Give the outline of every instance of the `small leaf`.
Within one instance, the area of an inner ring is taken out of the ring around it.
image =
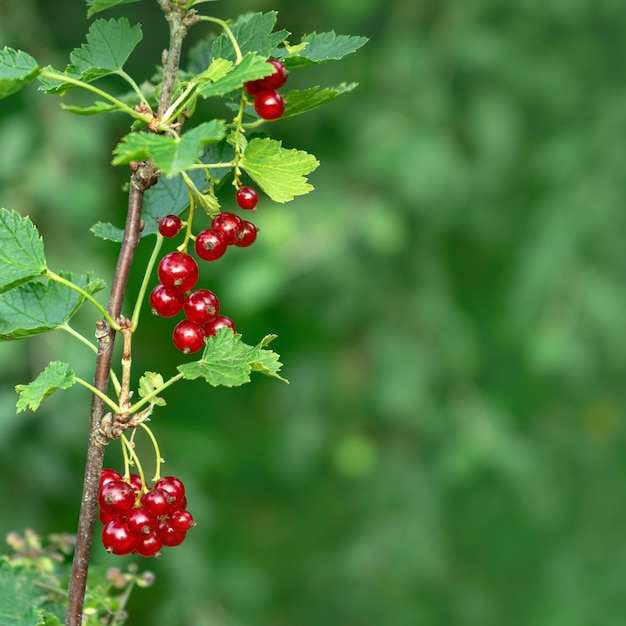
[[[315,157],[306,152],[293,149],[289,150],[282,148],[281,142],[268,138],[253,138],[248,144],[241,166],[267,195],[277,202],[283,203],[292,200],[295,196],[305,194],[312,190],[313,186],[308,183],[305,176],[315,170],[319,163]]]
[[[40,69],[34,58],[28,54],[22,51],[18,51],[5,46],[0,52],[0,99],[4,98],[18,91],[35,79],[39,73]]]
[[[268,64],[265,58],[252,53],[246,55],[238,65],[233,66],[232,70],[224,76],[214,82],[205,82],[200,84],[196,92],[203,97],[218,96],[222,96],[241,88],[245,82],[258,79],[271,74],[273,70],[272,66]]]
[[[50,363],[46,368],[33,382],[23,385],[17,385],[15,389],[20,396],[17,403],[17,412],[20,413],[28,408],[33,411],[37,410],[44,399],[58,389],[66,389],[70,387],[75,383],[74,372],[70,369],[70,365],[58,361]]]
[[[139,381],[139,387],[138,394],[140,398],[146,397],[164,384],[164,380],[161,374],[153,372],[145,372]],[[160,406],[165,406],[166,402],[163,398],[156,396],[149,401],[153,404]]]
[[[151,159],[154,163],[166,176],[171,177],[194,164],[201,154],[205,145],[221,140],[225,134],[224,122],[220,120],[214,120],[201,124],[187,132],[178,139],[170,136],[136,132],[126,135],[114,150],[113,165],[125,164],[135,161]]]
[[[123,241],[124,229],[116,227],[109,223],[98,222],[90,228],[91,232],[102,239],[117,242]]]
[[[307,35],[302,38],[302,42],[308,44],[305,48],[301,49],[296,56],[287,55],[283,60],[288,67],[293,67],[306,65],[323,63],[340,59],[347,55],[356,51],[368,41],[368,37],[337,35],[332,31],[323,33],[314,33]]]
[[[201,360],[178,366],[178,370],[182,373],[185,379],[193,380],[199,378],[203,378],[213,386],[235,387],[250,382],[250,375],[253,370],[288,382],[277,373],[283,365],[278,361],[279,355],[263,347],[268,344],[266,339],[256,346],[247,345],[241,341],[241,335],[233,333],[229,328],[222,328],[215,336],[207,338],[205,349]]]
[[[0,342],[21,339],[53,330],[68,322],[84,302],[84,297],[76,291],[55,281],[49,280],[35,280],[19,286],[0,295]],[[104,282],[98,279],[93,279],[91,275],[80,276],[67,272],[61,272],[60,276],[77,285],[91,295],[104,288]]]
[[[90,7],[87,14],[88,18],[92,17],[95,13],[105,10],[109,8],[124,4],[136,3],[141,0],[86,0],[87,6]]]
[[[87,107],[83,107],[61,103],[63,109],[76,114],[83,115],[92,115],[118,110],[119,106],[117,105],[100,101],[96,101],[92,106]]]
[[[0,294],[45,273],[47,269],[44,254],[43,242],[35,226],[28,217],[22,217],[16,212],[0,208]]]
[[[293,90],[287,93],[285,97],[286,105],[282,119],[302,114],[308,112],[331,102],[341,96],[353,90],[357,85],[357,83],[343,84],[336,87],[320,89],[319,87],[313,87],[303,91]]]

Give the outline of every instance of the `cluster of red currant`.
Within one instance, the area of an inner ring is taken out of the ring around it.
[[[183,542],[189,529],[196,525],[191,514],[186,509],[187,502],[183,482],[173,476],[166,476],[159,479],[150,490],[143,485],[139,474],[131,474],[127,483],[116,470],[105,468],[101,473],[99,496],[99,519],[104,525],[102,532],[102,542],[107,551],[116,555],[125,555],[134,553],[147,557],[160,555],[160,551],[163,546],[177,546]]]
[[[266,120],[277,120],[283,115],[285,108],[285,103],[283,97],[277,90],[285,84],[287,80],[289,72],[280,60],[270,59],[267,61],[273,66],[274,70],[272,74],[263,78],[245,83],[245,87],[248,93],[254,97],[254,107],[257,114],[262,118]]]

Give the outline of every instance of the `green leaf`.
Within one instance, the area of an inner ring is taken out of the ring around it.
[[[92,17],[95,13],[105,10],[109,8],[124,4],[136,3],[141,0],[86,0],[87,6],[90,7],[87,14],[88,18]]]
[[[292,200],[295,196],[305,194],[312,190],[313,186],[308,183],[305,176],[317,168],[319,163],[315,157],[306,152],[294,149],[289,150],[282,148],[280,141],[267,138],[253,138],[248,144],[241,166],[267,195],[277,202],[283,203]]]
[[[253,53],[248,53],[238,65],[234,65],[230,71],[213,82],[204,82],[199,85],[197,92],[201,97],[222,96],[242,87],[245,82],[258,79],[268,75],[272,73],[273,69],[271,65],[267,63],[266,59]],[[224,61],[221,59],[215,59],[209,69],[210,69],[216,61]]]
[[[123,242],[124,229],[115,226],[109,223],[98,222],[89,229],[93,234],[105,240],[108,240],[116,242]]]
[[[43,242],[35,226],[28,217],[22,217],[16,212],[0,208],[0,294],[45,273],[47,269],[44,254]]]
[[[237,19],[231,26],[231,30],[240,48],[242,55],[254,53],[267,58],[273,50],[288,37],[289,32],[285,30],[272,32],[276,23],[277,12],[272,11],[264,14],[260,13],[246,14]],[[211,59],[220,58],[236,61],[236,57],[234,49],[230,40],[223,32],[214,42],[211,48]]]
[[[70,365],[57,361],[53,361],[46,368],[33,382],[23,385],[17,385],[15,389],[20,396],[17,403],[17,413],[24,411],[28,408],[33,411],[37,410],[43,400],[58,389],[66,389],[72,386],[75,382],[74,372],[70,369]]]
[[[83,115],[92,115],[118,110],[120,107],[114,104],[98,101],[91,106],[87,107],[83,107],[61,103],[63,109],[76,114]]]
[[[288,382],[277,373],[282,366],[279,360],[279,355],[265,347],[274,336],[269,336],[256,346],[247,345],[241,341],[241,335],[233,333],[231,329],[221,328],[216,335],[207,339],[205,349],[201,360],[178,366],[178,370],[182,373],[185,379],[191,380],[199,378],[203,378],[213,386],[235,387],[250,382],[250,375],[253,370]]]
[[[0,295],[0,342],[20,339],[53,330],[68,322],[84,302],[85,298],[76,291],[55,281],[47,280],[36,280],[23,284]],[[91,295],[104,288],[104,282],[98,279],[93,279],[91,274],[79,276],[69,272],[61,272],[60,276],[75,284]]]
[[[40,69],[35,59],[28,54],[22,51],[17,51],[11,48],[5,46],[0,52],[0,99],[4,98],[18,91],[35,79],[39,73]]]
[[[139,381],[139,387],[138,394],[140,398],[143,398],[154,392],[157,389],[164,385],[164,380],[161,374],[153,372],[145,372]],[[166,401],[157,395],[150,400],[151,403],[160,406],[166,406]]]
[[[347,55],[356,51],[368,41],[368,37],[337,35],[332,31],[323,33],[314,33],[307,35],[302,38],[302,42],[308,45],[304,48],[299,50],[297,55],[289,54],[283,59],[287,67],[294,67],[313,64],[323,63],[340,59]]]
[[[308,112],[331,102],[341,96],[353,90],[357,86],[357,82],[348,84],[342,84],[336,87],[320,89],[320,87],[313,87],[303,91],[293,90],[287,93],[285,97],[286,104],[285,111],[281,119],[292,117]]]
[[[15,566],[3,558],[0,562],[0,626],[41,626],[45,624],[42,613],[38,608],[46,603],[46,592],[44,584],[49,585],[50,581],[45,579],[37,569],[24,566]]]
[[[179,138],[163,135],[136,132],[126,135],[114,150],[113,165],[125,164],[135,161],[151,159],[165,176],[171,177],[194,164],[201,154],[205,145],[221,140],[225,134],[225,128],[223,120],[211,120],[191,129]]]

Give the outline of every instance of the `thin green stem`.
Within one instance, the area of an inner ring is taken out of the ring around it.
[[[242,60],[243,57],[239,45],[230,28],[226,22],[218,18],[210,16],[205,16],[203,15],[198,18],[201,21],[206,21],[215,23],[221,26],[233,45],[236,57],[236,64],[239,64]]]
[[[142,407],[146,404],[150,402],[153,398],[157,396],[163,391],[170,386],[183,378],[183,374],[179,373],[171,378],[162,385],[155,389],[129,408],[128,410],[129,414],[134,414]]]
[[[213,168],[231,168],[235,164],[231,161],[226,163],[216,163],[212,164],[202,163],[197,163],[193,165],[186,167],[184,171],[204,169],[207,170]]]
[[[171,119],[177,117],[180,112],[186,107],[188,98],[197,86],[198,82],[190,82],[189,84],[183,92],[170,106],[164,114],[160,124],[166,125],[166,124],[170,123]]]
[[[143,94],[141,90],[133,78],[122,69],[120,67],[116,73],[128,83],[144,105],[150,109],[149,103]]]
[[[188,243],[192,236],[192,225],[195,209],[194,191],[200,196],[200,192],[185,171],[182,171],[181,174],[186,184],[190,203],[185,236],[183,243],[177,248],[181,251],[186,251]]]
[[[120,410],[119,406],[105,394],[86,381],[75,375],[74,380],[86,388],[108,405],[114,413],[119,414]]]
[[[121,439],[123,443],[126,447],[135,466],[142,481],[142,485],[146,486],[147,484],[142,466],[136,453],[133,445],[123,433]]]
[[[156,482],[160,477],[160,469],[163,459],[161,455],[159,446],[157,440],[152,431],[144,422],[140,422],[139,425],[141,427],[145,430],[149,437],[153,445],[156,457],[155,474],[151,481]]]
[[[245,108],[246,100],[245,90],[242,90],[239,109],[237,115],[233,121],[235,126],[234,133],[235,133],[234,142],[235,155],[233,161],[234,171],[233,184],[237,189],[240,185],[241,170],[240,165],[243,155],[239,138],[242,133],[245,133],[245,129],[243,129],[243,116]]]
[[[122,450],[122,454],[124,463],[124,470],[123,479],[127,481],[129,480],[130,472],[130,463],[127,449],[124,442],[120,437],[120,442]]]
[[[120,330],[120,326],[113,319],[102,305],[90,294],[75,284],[48,269],[45,274],[49,279],[53,280],[70,288],[82,295],[87,300],[93,304],[103,316],[109,325],[114,329],[118,331]]]
[[[139,293],[131,319],[131,332],[135,332],[138,324],[141,309],[152,273],[154,267],[157,261],[159,253],[163,243],[164,238],[161,234],[157,232],[157,240],[150,258],[147,265]]]

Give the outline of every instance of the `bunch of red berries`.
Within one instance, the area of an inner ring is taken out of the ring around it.
[[[268,63],[272,65],[274,69],[273,73],[263,78],[245,83],[245,87],[248,93],[254,97],[254,107],[257,114],[262,118],[266,120],[277,120],[283,115],[285,108],[285,103],[283,97],[277,90],[285,84],[287,80],[289,72],[280,60],[272,59],[268,59]]]
[[[99,496],[99,519],[104,525],[102,532],[102,542],[107,551],[116,555],[124,555],[135,553],[145,557],[160,556],[160,551],[163,546],[177,546],[183,542],[189,529],[196,525],[191,514],[186,509],[187,503],[183,482],[173,476],[166,476],[159,479],[151,489],[145,488],[138,474],[131,474],[127,483],[116,470],[105,468],[101,473]]]

